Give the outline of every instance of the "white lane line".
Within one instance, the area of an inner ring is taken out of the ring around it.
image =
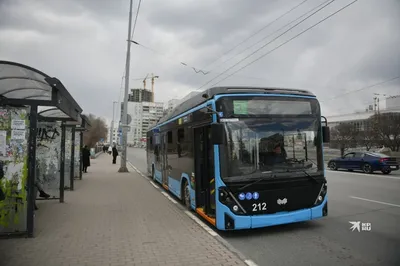
[[[328,172],[340,174],[344,174],[354,176],[366,176],[374,178],[380,178],[391,179],[400,180],[400,177],[390,176],[385,176],[373,174],[366,174],[362,173],[346,172],[342,171],[326,170]]]
[[[385,205],[396,207],[400,208],[400,205],[384,202],[380,201],[372,200],[364,198],[352,196],[349,197],[351,198],[360,200],[369,201],[367,202],[372,202]]]
[[[177,204],[177,201],[173,199],[173,198],[168,195],[169,194],[163,191],[161,193],[172,202],[175,204]]]
[[[251,260],[245,260],[244,262],[249,266],[258,266],[256,263]]]
[[[209,228],[209,226],[207,225],[198,218],[188,211],[185,211],[186,216],[187,215],[199,225],[207,232],[214,237],[218,235],[216,232]]]
[[[158,189],[159,187],[152,181],[148,181],[152,184],[151,185]]]

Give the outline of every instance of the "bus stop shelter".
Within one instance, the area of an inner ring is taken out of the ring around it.
[[[0,61],[0,168],[0,188],[3,192],[0,192],[0,236],[8,236],[26,235],[33,238],[34,228],[34,205],[36,196],[35,191],[37,128],[39,119],[54,119],[53,115],[58,117],[62,113],[65,120],[78,121],[82,110],[64,86],[61,81],[29,66],[14,62],[6,61]],[[37,112],[42,107],[55,107],[58,113],[53,114]]]
[[[75,127],[75,132],[78,133],[79,133],[79,164],[75,166],[79,166],[79,170],[77,178],[79,178],[81,181],[82,179],[83,166],[82,163],[82,149],[84,145],[83,140],[83,133],[87,131],[91,128],[91,125],[89,120],[87,116],[83,115],[81,115],[82,122],[81,123],[81,124]],[[75,157],[77,155],[76,151],[75,153]]]
[[[79,120],[80,121],[65,121],[65,128],[70,130],[71,137],[70,156],[70,160],[66,160],[66,168],[69,167],[69,173],[68,171],[69,181],[69,185],[68,189],[74,190],[74,179],[82,179],[82,159],[83,137],[83,133],[88,130],[91,126],[87,117],[81,114]]]
[[[47,146],[48,152],[44,151],[48,158],[50,156],[55,161],[55,165],[60,166],[53,168],[53,172],[50,171],[48,163],[49,160],[44,159],[45,163],[41,165],[41,171],[35,172],[44,175],[43,171],[49,173],[58,184],[57,188],[59,195],[58,197],[53,197],[50,199],[59,199],[60,203],[64,202],[64,192],[66,189],[73,190],[74,182],[74,164],[75,142],[75,130],[76,125],[79,125],[83,122],[80,114],[77,120],[74,120],[58,108],[50,107],[52,108],[46,108],[38,113],[38,121],[42,123],[51,123],[49,124],[53,129],[59,128],[61,132],[59,142],[52,142],[52,140],[56,138],[51,139],[54,134],[46,132],[44,135],[51,141],[46,141],[47,145],[43,145],[40,147]],[[59,149],[59,154],[58,159],[55,153],[52,157],[51,151]],[[47,130],[44,126],[42,130]],[[36,160],[39,159],[37,154]]]

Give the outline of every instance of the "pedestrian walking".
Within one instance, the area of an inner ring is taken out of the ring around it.
[[[111,144],[108,149],[108,154],[111,155],[112,153],[112,149]]]
[[[83,168],[83,172],[87,173],[87,169],[90,165],[90,152],[89,148],[85,145],[82,150],[82,160]]]
[[[112,163],[115,164],[116,164],[116,159],[118,155],[118,151],[115,145],[114,145],[112,149],[112,154],[113,158]]]

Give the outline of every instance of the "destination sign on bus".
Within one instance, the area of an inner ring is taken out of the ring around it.
[[[258,99],[240,100],[233,100],[231,108],[227,107],[232,110],[234,115],[259,115],[263,114],[278,115],[309,115],[313,114],[312,102],[308,100],[303,101],[293,100],[280,100],[264,99],[256,98]]]

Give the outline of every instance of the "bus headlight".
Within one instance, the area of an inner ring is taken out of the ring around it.
[[[316,200],[314,204],[316,206],[321,204],[324,200],[327,193],[327,183],[324,183],[321,188]]]
[[[237,199],[235,199],[232,193],[225,187],[220,187],[219,189],[218,196],[218,200],[223,204],[229,208],[234,214],[245,214],[245,212],[238,202]]]

